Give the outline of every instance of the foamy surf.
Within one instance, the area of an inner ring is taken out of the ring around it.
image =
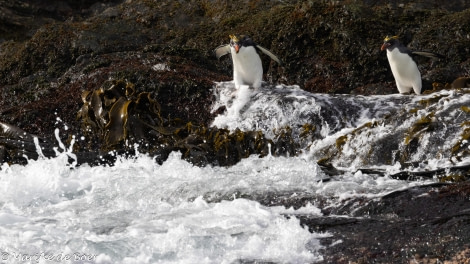
[[[0,173],[1,203],[0,222],[1,237],[0,246],[6,259],[14,263],[22,263],[15,256],[31,256],[44,254],[37,263],[47,263],[46,255],[58,257],[92,256],[92,260],[81,263],[232,263],[257,260],[270,261],[276,263],[312,263],[322,259],[320,238],[332,235],[327,233],[312,233],[302,227],[295,215],[322,215],[320,209],[310,203],[296,210],[279,206],[268,207],[259,203],[254,197],[267,192],[282,194],[291,193],[318,195],[329,198],[333,202],[355,196],[378,196],[419,183],[408,183],[387,178],[355,173],[325,182],[320,181],[325,177],[316,164],[301,157],[272,157],[266,158],[250,157],[231,167],[196,167],[181,159],[181,154],[173,153],[163,165],[158,165],[152,158],[142,154],[135,158],[119,159],[113,167],[103,166],[92,167],[85,165],[72,169],[62,157],[32,161],[26,166],[4,164]]]
[[[352,99],[347,97],[310,94],[295,86],[262,87],[258,91],[245,86],[236,92],[231,82],[217,84],[215,93],[218,99],[213,106],[214,111],[223,106],[226,110],[215,119],[213,125],[232,129],[248,130],[259,129],[267,136],[274,136],[274,130],[287,126],[299,128],[304,122],[319,124],[317,139],[303,153],[295,157],[251,156],[230,167],[205,166],[198,167],[182,159],[180,153],[173,152],[161,165],[151,157],[137,152],[136,157],[118,157],[113,166],[75,166],[76,159],[71,150],[74,143],[66,147],[60,140],[60,130],[55,130],[58,146],[55,159],[39,155],[39,160],[29,160],[26,166],[2,164],[0,172],[0,245],[2,262],[11,263],[49,263],[53,261],[81,263],[242,263],[261,262],[284,263],[314,263],[322,260],[322,249],[342,242],[333,238],[333,244],[322,245],[323,238],[335,236],[330,233],[309,231],[300,224],[301,217],[322,218],[325,207],[333,207],[354,198],[376,199],[399,190],[435,182],[435,178],[424,181],[404,181],[356,170],[355,163],[344,159],[354,166],[346,167],[337,175],[326,175],[317,164],[318,153],[327,146],[335,145],[337,138],[350,133],[358,126],[381,118],[402,108],[403,99],[409,103],[405,108],[421,103],[417,99],[397,96],[356,97]],[[381,124],[362,134],[357,133],[343,147],[343,156],[360,153],[371,142],[389,134],[390,125]],[[451,99],[440,103],[435,116],[448,110],[453,118],[460,118],[458,110],[452,108],[454,101],[469,100],[468,95],[458,96],[444,91],[440,94]],[[296,197],[309,197],[309,202],[296,208],[271,205],[280,200]],[[400,171],[400,163],[375,167],[391,174]],[[429,159],[428,167],[437,166],[445,159]],[[356,110],[346,121],[342,119],[352,109]],[[348,103],[349,110],[341,108],[340,102]],[[426,114],[425,109],[420,111],[415,120]],[[40,143],[36,139],[35,143],[40,155]]]
[[[321,246],[316,238],[328,235],[311,233],[300,225],[295,217],[288,219],[283,216],[284,209],[280,207],[266,207],[253,200],[237,198],[235,193],[249,188],[246,183],[259,181],[266,186],[267,179],[254,179],[260,172],[253,175],[252,169],[243,166],[224,172],[219,168],[203,168],[195,167],[181,159],[180,155],[175,153],[162,165],[156,164],[153,159],[144,155],[134,159],[121,159],[112,167],[90,167],[86,165],[71,169],[61,157],[31,161],[26,166],[4,165],[0,174],[1,196],[0,230],[2,235],[0,242],[4,260],[20,264],[25,258],[38,256],[38,263],[47,263],[48,257],[52,255],[63,260],[80,256],[91,256],[92,260],[81,263],[233,263],[237,261],[262,260],[283,263],[306,263],[322,259],[317,252]],[[273,187],[286,190],[299,188],[298,184],[288,183],[288,179],[269,179]],[[226,193],[229,199],[214,203],[208,203],[201,197],[210,195]],[[306,181],[305,177],[292,176],[300,184]]]

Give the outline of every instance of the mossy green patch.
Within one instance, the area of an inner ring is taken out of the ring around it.
[[[346,144],[348,137],[347,135],[343,135],[343,136],[338,137],[335,142],[336,146],[337,149],[341,152],[344,145]]]
[[[470,172],[465,173],[467,174],[459,173],[449,174],[438,178],[439,182],[463,182],[468,180],[468,175],[470,175]]]
[[[316,130],[316,126],[312,124],[306,123],[302,126],[299,136],[301,138],[305,138],[309,136],[313,135]]]
[[[422,106],[427,107],[433,105],[438,102],[443,98],[445,98],[449,96],[445,94],[439,94],[441,95],[436,95],[430,98],[420,100],[419,102]]]
[[[466,106],[461,106],[461,110],[465,112],[466,113],[470,113],[470,107]]]
[[[418,136],[424,131],[430,131],[435,128],[434,127],[434,119],[435,113],[431,112],[415,122],[410,128],[406,134],[405,141],[405,145],[411,144],[409,143]]]
[[[451,150],[451,156],[456,159],[460,161],[463,157],[469,155],[470,153],[470,149],[468,148],[470,145],[468,141],[469,141],[470,137],[470,121],[465,121],[467,122],[463,122],[461,126],[464,128],[461,134],[459,139],[454,145]]]

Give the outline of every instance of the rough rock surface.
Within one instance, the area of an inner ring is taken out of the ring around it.
[[[470,184],[467,182],[459,185],[438,183],[394,192],[378,199],[355,198],[345,200],[338,206],[329,206],[321,198],[307,197],[302,196],[270,197],[260,198],[268,205],[288,204],[295,208],[311,203],[323,208],[324,217],[310,216],[300,217],[301,224],[316,232],[326,231],[334,235],[321,241],[325,247],[321,251],[325,259],[317,263],[409,263],[470,263],[470,245],[469,241],[470,225],[469,199],[470,195]]]
[[[245,1],[241,3],[202,0],[185,2],[132,0],[126,1],[56,1],[52,4],[45,1],[1,1],[0,29],[2,33],[0,52],[0,110],[3,122],[19,126],[29,132],[49,137],[57,115],[72,128],[80,127],[75,115],[81,105],[80,95],[83,91],[95,89],[110,79],[131,81],[137,90],[149,92],[166,108],[162,110],[186,121],[206,122],[212,118],[206,107],[211,99],[210,89],[214,81],[231,80],[231,63],[229,59],[218,62],[211,53],[214,48],[227,41],[229,33],[246,33],[279,56],[285,64],[281,68],[263,57],[266,73],[265,79],[273,83],[298,84],[305,90],[314,92],[376,94],[397,93],[386,57],[379,49],[384,35],[400,35],[405,43],[414,49],[436,51],[447,58],[433,63],[427,60],[419,61],[425,85],[430,90],[432,83],[450,83],[457,77],[468,75],[470,69],[469,50],[470,38],[467,30],[470,26],[470,10],[466,4],[429,1],[394,5],[360,2],[291,1],[273,2]]]
[[[384,94],[397,93],[385,54],[379,51],[385,35],[399,35],[405,44],[414,49],[437,52],[445,56],[444,60],[432,62],[426,59],[418,60],[425,86],[429,90],[447,87],[457,78],[470,75],[470,3],[466,1],[379,1],[224,1],[218,0],[158,1],[146,0],[60,1],[0,0],[0,121],[2,125],[0,136],[0,157],[3,162],[23,163],[22,154],[37,155],[30,134],[38,135],[44,147],[51,146],[56,126],[67,124],[69,134],[86,135],[88,140],[77,142],[74,149],[83,160],[99,163],[95,158],[112,148],[125,153],[132,150],[121,143],[120,138],[150,130],[160,132],[153,140],[163,139],[167,146],[164,150],[147,149],[164,159],[165,153],[175,150],[184,152],[184,157],[197,164],[214,163],[227,166],[252,153],[266,154],[266,145],[270,142],[255,132],[236,133],[206,128],[216,113],[210,113],[213,82],[231,80],[231,62],[227,59],[217,61],[211,51],[228,40],[229,33],[250,34],[258,43],[274,52],[284,63],[281,68],[264,56],[265,80],[273,83],[296,84],[306,91],[324,93],[367,94]],[[323,209],[325,214],[344,214],[353,217],[348,219],[302,219],[302,223],[313,229],[334,232],[343,237],[343,242],[325,248],[325,263],[429,263],[446,260],[450,263],[468,263],[470,234],[468,205],[470,195],[468,183],[453,183],[408,190],[371,201],[347,201],[342,208]],[[124,85],[112,103],[120,113],[139,113],[139,103],[155,104],[153,129],[131,131],[128,127],[122,126],[123,120],[115,119],[113,129],[102,129],[94,109],[99,109],[94,102],[106,102],[105,90],[117,84]],[[277,144],[280,154],[296,152],[287,133]],[[303,200],[279,199],[279,203],[287,206],[296,205],[316,198],[307,197]],[[80,111],[88,104],[87,117],[94,117],[85,123]],[[202,146],[203,139],[211,138],[211,144]],[[52,151],[45,148],[44,155],[53,155]],[[132,86],[132,92],[127,93],[127,82]],[[110,133],[117,137],[117,141],[109,140]],[[269,197],[267,204],[273,204],[275,197]],[[209,150],[216,154],[204,159]],[[91,101],[94,92],[99,100]],[[358,211],[355,205],[365,203]]]

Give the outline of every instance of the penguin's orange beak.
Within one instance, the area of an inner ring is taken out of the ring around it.
[[[386,48],[390,46],[390,44],[388,43],[383,43],[383,45],[381,47],[381,51],[385,50]]]
[[[236,52],[237,53],[238,53],[240,48],[239,44],[235,44],[234,47],[234,48]]]

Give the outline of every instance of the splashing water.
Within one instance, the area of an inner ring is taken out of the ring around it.
[[[316,163],[314,151],[320,146],[311,147],[311,151],[297,157],[249,157],[230,167],[197,167],[181,159],[181,154],[173,152],[161,166],[145,153],[132,158],[118,158],[114,166],[75,166],[76,156],[71,152],[74,142],[67,148],[60,140],[58,129],[54,133],[60,146],[56,150],[57,157],[49,159],[40,154],[40,143],[35,140],[40,159],[30,160],[26,166],[2,164],[0,172],[0,257],[4,263],[49,263],[53,261],[72,263],[239,263],[254,262],[293,263],[313,263],[321,260],[321,239],[333,234],[311,232],[300,225],[299,216],[323,217],[322,212],[316,203],[314,197],[322,197],[331,205],[352,197],[377,198],[394,191],[430,182],[406,182],[352,170],[331,178],[323,173]],[[245,86],[235,94],[233,89],[221,89],[219,102],[213,107],[227,106],[227,112],[215,118],[214,125],[248,129],[264,127],[295,126],[314,119],[324,125],[322,144],[336,133],[345,133],[339,113],[336,119],[325,119],[321,111],[327,102],[320,96],[312,96],[295,87],[278,87],[261,95]],[[270,197],[305,195],[313,198],[312,202],[296,209],[279,206],[268,206],[263,197]],[[383,101],[381,105],[357,111],[347,123],[355,124],[387,114],[393,108],[392,103]],[[275,99],[280,95],[292,104],[279,104]]]
[[[381,177],[375,179],[369,175],[355,174],[325,183],[319,181],[324,175],[310,162],[301,158],[275,158],[263,159],[251,157],[230,168],[210,167],[195,167],[180,158],[180,154],[174,152],[164,164],[158,165],[149,156],[141,155],[134,159],[119,159],[113,167],[102,166],[92,167],[85,165],[72,170],[62,157],[28,162],[28,166],[4,165],[0,174],[1,196],[0,228],[1,232],[0,248],[12,259],[15,254],[33,255],[38,254],[70,256],[90,256],[92,263],[231,263],[238,261],[262,260],[278,263],[311,263],[322,259],[318,251],[322,247],[318,239],[330,234],[311,233],[300,225],[296,217],[286,218],[283,214],[321,216],[320,209],[310,204],[296,210],[280,206],[266,207],[255,200],[239,198],[240,196],[253,197],[261,193],[307,193],[332,197],[332,201],[359,195],[374,196],[412,185]],[[219,198],[219,202],[209,203],[202,197]]]
[[[293,170],[278,168],[255,172],[250,163],[260,161],[250,159],[244,164],[231,168],[198,168],[182,160],[176,152],[162,165],[157,165],[150,157],[142,156],[135,159],[120,159],[114,167],[90,167],[85,165],[72,170],[61,157],[32,161],[26,166],[4,165],[0,175],[1,191],[0,200],[2,208],[0,215],[0,228],[2,235],[0,247],[13,261],[15,254],[30,256],[37,254],[71,256],[83,254],[93,257],[92,263],[154,263],[160,261],[166,263],[231,263],[238,260],[253,260],[262,259],[276,262],[303,263],[322,259],[316,252],[320,247],[317,238],[328,234],[313,234],[302,228],[295,217],[288,219],[282,215],[287,210],[282,207],[265,207],[255,201],[238,198],[212,203],[206,202],[202,197],[209,194],[231,194],[237,191],[248,194],[262,191],[261,186],[282,191],[297,189],[314,179],[315,175],[298,175]],[[259,189],[251,190],[248,186],[253,183],[261,185]],[[289,178],[280,178],[284,173],[291,174]],[[274,165],[274,159],[263,166]],[[273,178],[267,176],[272,173],[279,175]]]

